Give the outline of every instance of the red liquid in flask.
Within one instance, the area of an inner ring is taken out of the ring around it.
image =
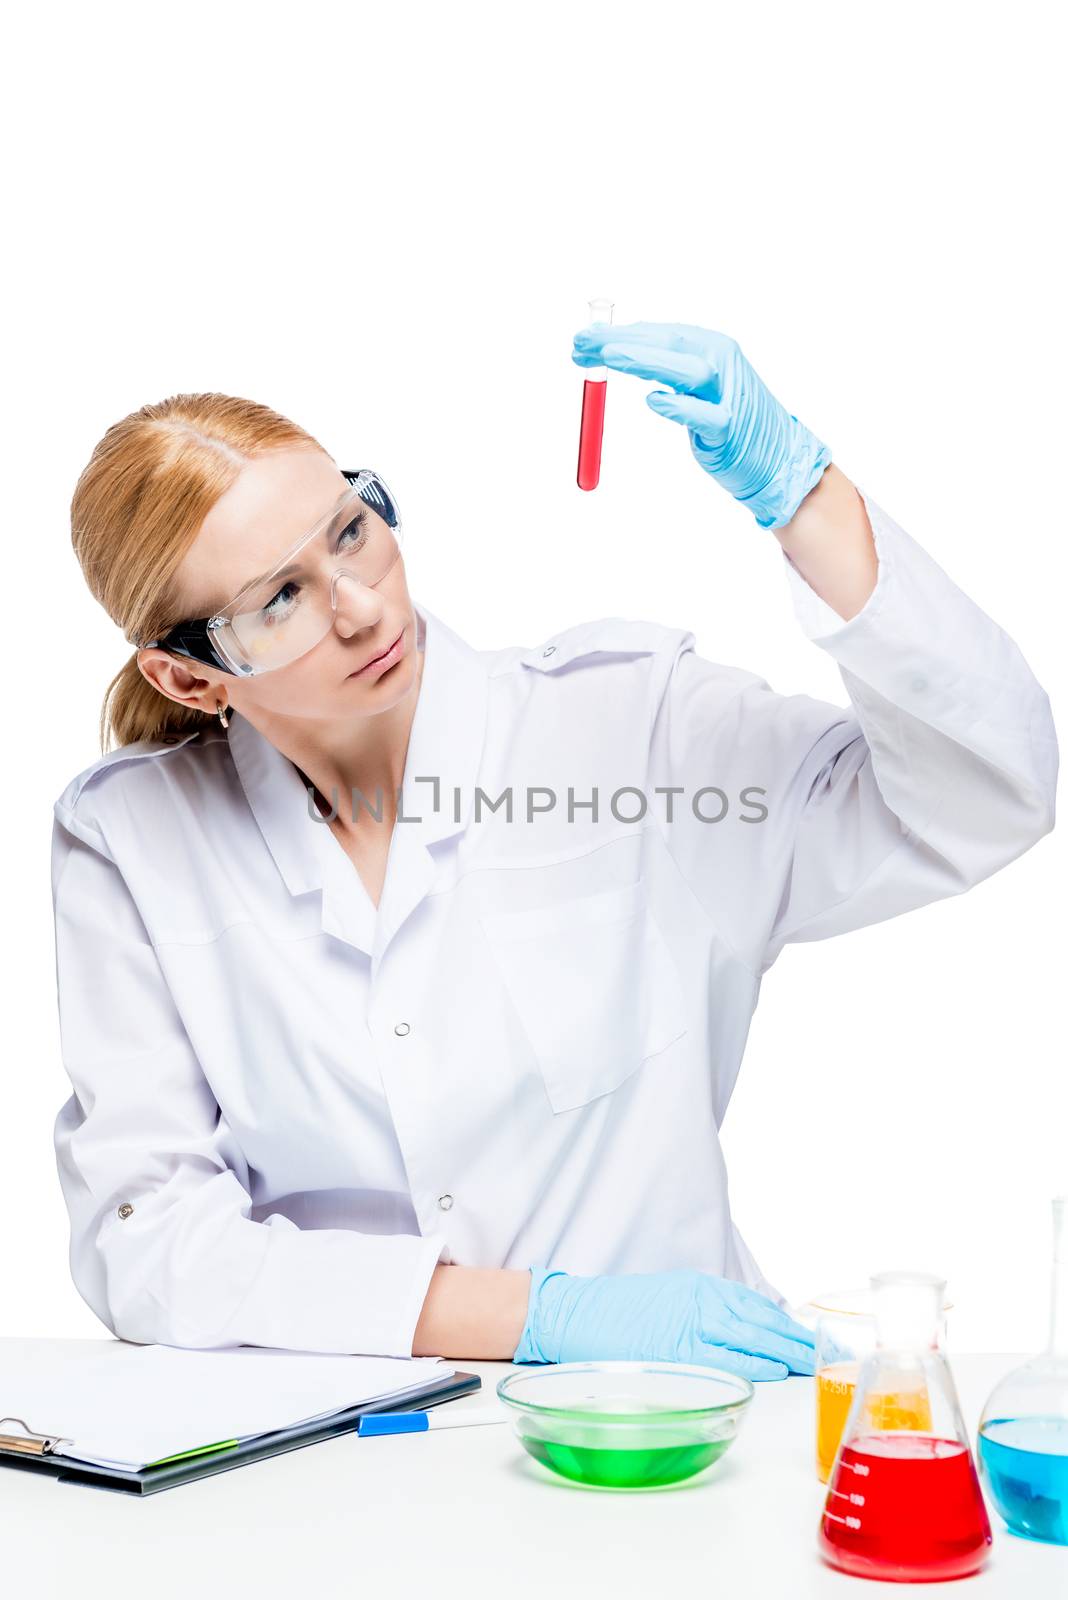
[[[964,1442],[906,1432],[868,1435],[841,1449],[829,1487],[819,1538],[821,1553],[832,1565],[853,1575],[892,1581],[926,1581],[964,1577],[977,1571],[986,1559],[991,1541],[990,1526],[970,1451]]]
[[[580,429],[577,481],[579,487],[584,490],[593,490],[599,482],[607,380],[586,379],[584,383]]]

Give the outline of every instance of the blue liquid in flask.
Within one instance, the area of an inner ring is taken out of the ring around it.
[[[1068,1545],[1068,1417],[1061,1415],[1036,1415],[1017,1418],[996,1418],[982,1423],[978,1440],[980,1460],[994,1504],[1012,1531],[1025,1537]]]

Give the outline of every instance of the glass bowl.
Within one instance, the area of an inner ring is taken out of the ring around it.
[[[704,1470],[722,1456],[734,1438],[754,1394],[754,1385],[743,1377],[712,1367],[663,1362],[608,1361],[537,1366],[515,1371],[497,1383],[497,1393],[509,1411],[517,1435],[527,1452],[543,1465],[571,1481],[607,1488],[650,1488],[678,1482]]]

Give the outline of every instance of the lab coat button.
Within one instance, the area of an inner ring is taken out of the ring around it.
[[[125,1220],[133,1213],[134,1207],[129,1203],[123,1203],[118,1208],[118,1213],[119,1218]]]
[[[441,1210],[446,1211],[450,1210],[453,1205],[453,1196],[450,1194],[443,1194],[438,1199],[438,1205]]]
[[[400,1022],[395,1025],[394,1031],[397,1036],[406,1036],[410,1031],[410,1025],[406,1022]]]
[[[917,692],[925,690],[927,686],[927,678],[922,675],[918,675],[912,681],[912,689]]]
[[[551,644],[542,651],[543,657],[547,657],[555,652],[556,646]]]

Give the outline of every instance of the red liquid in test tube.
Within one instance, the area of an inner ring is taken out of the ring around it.
[[[577,475],[577,483],[581,490],[593,490],[599,483],[607,381],[607,368],[590,368],[584,381],[580,429]],[[606,300],[589,301],[590,324],[611,324],[613,303]]]

